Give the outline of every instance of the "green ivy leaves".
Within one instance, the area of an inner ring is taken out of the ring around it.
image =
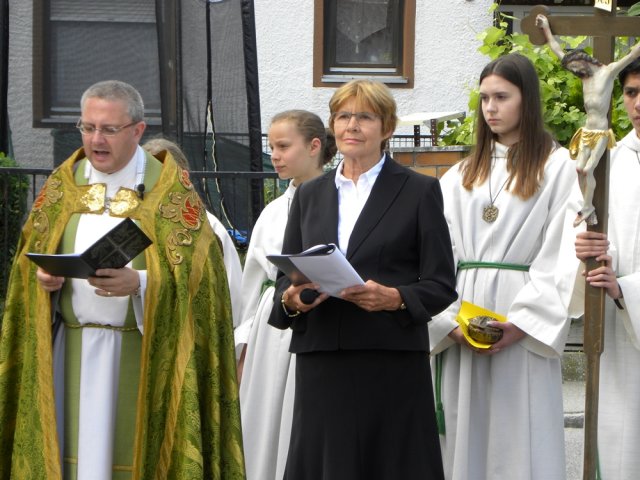
[[[559,142],[566,146],[577,129],[583,125],[585,115],[583,110],[582,87],[580,79],[562,67],[559,60],[547,46],[536,46],[531,44],[527,35],[518,33],[507,34],[509,16],[498,14],[496,25],[490,26],[476,36],[481,43],[477,50],[491,60],[513,52],[519,53],[530,59],[537,70],[540,80],[543,117],[548,128]],[[469,92],[468,113],[464,121],[451,120],[440,125],[440,129],[445,131],[440,145],[472,145],[475,140],[473,131],[478,107],[478,89],[475,85]],[[621,138],[630,130],[631,125],[625,112],[621,94],[621,86],[616,82],[613,94],[612,126],[617,138]],[[587,52],[592,53],[591,47],[584,47],[587,36],[561,37],[565,49],[584,48]],[[616,42],[616,59],[622,56],[630,49],[626,38],[618,38]],[[640,3],[630,8],[627,14],[631,15],[634,7],[640,15]]]

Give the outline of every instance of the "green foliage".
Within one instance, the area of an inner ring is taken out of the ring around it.
[[[15,253],[25,215],[27,210],[27,196],[29,188],[29,182],[27,177],[23,175],[3,175],[0,170],[0,225],[4,226],[6,221],[6,231],[4,227],[0,233],[0,311],[2,311],[2,304],[5,297],[9,273],[13,257]],[[11,158],[0,152],[0,167],[18,167],[17,163]]]
[[[547,46],[536,46],[530,43],[528,35],[516,33],[507,34],[507,16],[498,13],[497,24],[489,27],[476,36],[481,43],[477,51],[489,57],[490,61],[512,52],[520,53],[530,59],[534,65],[539,76],[544,121],[548,128],[559,142],[566,146],[577,129],[583,125],[585,117],[583,109],[582,86],[580,79],[562,67],[559,60]],[[477,86],[470,90],[467,116],[463,122],[456,120],[446,122],[440,126],[445,132],[440,143],[444,145],[470,145],[474,143],[474,127],[479,104],[479,93]],[[631,127],[622,102],[620,85],[616,82],[613,93],[614,107],[612,114],[612,127],[617,138],[622,138]],[[583,44],[587,37],[560,37],[560,43],[566,49],[577,48]],[[616,59],[624,55],[629,49],[623,39],[618,38],[616,45]],[[591,48],[587,46],[586,51],[592,55]]]
[[[640,2],[631,6],[627,12],[627,15],[630,16],[640,16]]]

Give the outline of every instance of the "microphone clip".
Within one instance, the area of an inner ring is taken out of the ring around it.
[[[139,200],[144,200],[145,185],[142,183],[137,185],[136,184],[135,190],[136,188],[137,196],[141,199]]]

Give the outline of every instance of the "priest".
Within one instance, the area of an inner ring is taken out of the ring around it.
[[[0,342],[0,478],[75,479],[244,479],[232,325],[229,296],[220,247],[206,217],[206,211],[186,173],[166,151],[154,158],[138,145],[145,128],[142,98],[132,86],[119,81],[104,81],[91,86],[81,97],[81,117],[77,125],[84,145],[50,175],[37,198],[22,233],[11,274]],[[126,217],[132,218],[154,243],[123,269],[99,269],[89,280],[53,276],[31,263],[23,253],[80,253]]]

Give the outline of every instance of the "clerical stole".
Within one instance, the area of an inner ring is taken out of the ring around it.
[[[57,418],[64,423],[63,479],[68,480],[76,480],[78,476],[78,461],[80,399],[82,344],[84,328],[104,328],[112,335],[121,335],[118,381],[114,383],[115,393],[109,386],[110,378],[103,378],[106,396],[112,395],[116,397],[111,476],[112,480],[128,480],[132,477],[137,394],[139,381],[142,335],[138,328],[130,301],[123,326],[101,326],[96,325],[84,326],[78,321],[74,313],[71,298],[71,282],[65,282],[60,301],[60,311],[63,319],[64,337],[64,401],[63,418]],[[62,238],[60,253],[73,253],[79,215],[74,213],[68,223]],[[133,260],[133,269],[146,270],[144,256],[141,254]],[[105,415],[98,406],[93,406],[96,415]],[[76,183],[82,183],[79,174],[83,170],[79,168],[76,174]]]

